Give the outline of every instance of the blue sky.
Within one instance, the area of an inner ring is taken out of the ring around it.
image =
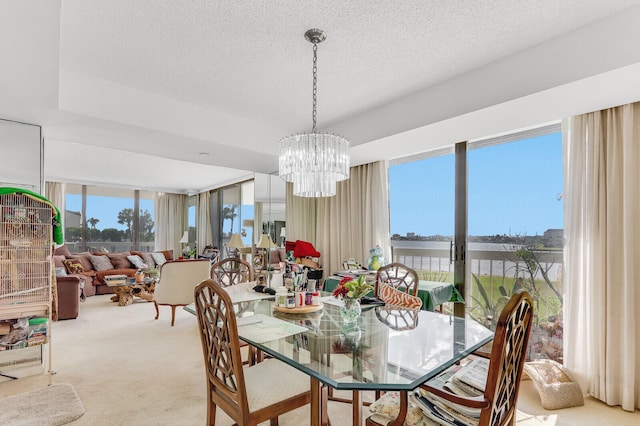
[[[102,230],[108,228],[115,228],[121,230],[126,230],[126,225],[122,225],[117,222],[117,215],[122,209],[129,208],[133,208],[133,198],[123,198],[96,196],[89,195],[87,201],[87,219],[92,218],[100,219],[95,228]],[[67,194],[65,201],[67,210],[81,212],[81,195]],[[140,199],[140,207],[141,211],[148,210],[153,216],[154,204],[153,200],[145,199]]]
[[[542,235],[546,229],[563,228],[563,201],[558,199],[563,190],[562,145],[560,132],[549,135],[472,150],[468,154],[468,197],[469,235],[492,235],[499,234],[522,235]],[[423,236],[453,234],[454,176],[454,156],[453,154],[390,167],[389,171],[391,218],[391,233],[403,235],[410,231]]]

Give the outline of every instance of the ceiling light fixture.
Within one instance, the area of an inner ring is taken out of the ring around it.
[[[313,125],[311,133],[296,134],[284,138],[280,140],[279,174],[282,179],[293,184],[293,194],[302,197],[325,197],[334,196],[336,192],[336,182],[345,180],[349,178],[350,159],[349,154],[349,141],[345,138],[337,135],[325,133],[316,133],[317,116],[316,112],[317,100],[317,44],[327,39],[324,31],[317,29],[311,29],[304,33],[305,39],[313,44],[313,106],[312,113]]]

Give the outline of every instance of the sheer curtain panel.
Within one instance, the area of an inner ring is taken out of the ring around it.
[[[325,277],[342,268],[342,261],[351,257],[364,264],[369,256],[369,250],[376,245],[381,245],[385,259],[390,259],[389,212],[388,189],[388,173],[386,161],[380,161],[350,168],[350,179],[338,183],[335,197],[319,198],[317,202],[317,248],[322,254],[322,261],[325,272]]]
[[[316,246],[316,223],[317,199],[313,198],[298,197],[293,195],[293,184],[287,181],[286,186],[286,206],[285,210],[286,230],[286,240],[291,241],[301,240],[310,242]],[[324,254],[322,251],[320,251],[323,256]]]
[[[180,243],[178,242],[187,228],[186,216],[187,196],[180,194],[172,194],[162,193],[157,196],[155,207],[155,219],[156,227],[155,250],[162,250],[173,249],[174,257],[176,258],[181,255],[182,248]]]
[[[621,405],[623,409],[631,411],[640,407],[640,151],[640,102],[573,117],[568,121],[564,147],[565,171],[565,248],[564,357],[566,366],[576,374],[583,391],[611,405]]]
[[[197,247],[200,255],[205,246],[212,244],[212,233],[210,209],[210,192],[208,191],[197,194],[197,233],[196,240],[198,243]]]

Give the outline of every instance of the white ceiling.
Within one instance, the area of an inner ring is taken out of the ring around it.
[[[0,43],[4,63],[0,71],[0,117],[42,125],[45,142],[45,176],[49,180],[103,184],[179,192],[195,192],[250,177],[255,172],[277,172],[278,139],[311,128],[311,45],[302,36],[307,29],[317,27],[327,31],[327,40],[318,46],[318,130],[340,133],[352,140],[352,164],[404,156],[557,120],[567,116],[640,100],[640,0],[500,0],[484,1],[384,0],[266,1],[156,0],[1,0],[0,5]]]

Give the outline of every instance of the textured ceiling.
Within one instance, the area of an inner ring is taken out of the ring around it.
[[[312,46],[302,37],[306,28],[319,27],[329,36],[319,47],[319,125],[365,111],[541,43],[636,3],[636,1],[569,0],[513,1],[430,1],[356,0],[310,1],[291,0],[267,1],[153,0],[66,0],[61,14],[61,68],[256,120],[292,123],[291,132],[305,130],[310,126]]]
[[[481,1],[385,0],[266,1],[156,0],[8,0],[0,3],[0,42],[5,60],[0,75],[0,117],[42,125],[46,149],[57,165],[46,167],[47,178],[77,182],[90,182],[187,192],[210,188],[249,176],[254,172],[277,172],[278,138],[311,128],[311,45],[302,37],[307,28],[318,27],[327,32],[327,40],[318,47],[318,129],[340,133],[351,139],[353,164],[402,156],[559,119],[569,115],[640,99],[636,66],[640,66],[640,6],[640,0],[485,0]],[[74,146],[74,158],[59,154]],[[135,172],[140,161],[148,165],[143,173]],[[118,162],[117,176],[110,164]]]

